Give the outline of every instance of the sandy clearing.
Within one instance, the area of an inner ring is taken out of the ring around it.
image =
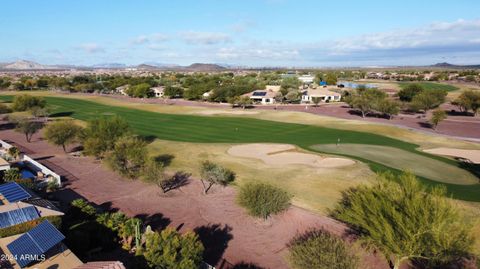
[[[295,148],[293,145],[283,144],[264,144],[257,143],[253,144],[246,144],[234,146],[228,150],[228,154],[233,156],[260,159],[268,165],[277,166],[296,164],[306,165],[321,168],[336,168],[354,164],[356,163],[352,160],[344,158],[322,157],[318,155],[298,152],[294,152]]]
[[[438,147],[440,148],[426,149],[424,151],[432,154],[450,156],[454,157],[458,157],[470,160],[472,162],[478,164],[480,164],[480,150],[471,150],[452,148]]]
[[[239,110],[231,111],[213,110],[205,110],[203,111],[197,111],[192,113],[192,114],[207,115],[216,115],[223,114],[240,115],[252,115],[260,113],[256,111],[237,111]]]

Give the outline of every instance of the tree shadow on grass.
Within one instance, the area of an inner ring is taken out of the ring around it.
[[[157,137],[153,135],[140,135],[139,137],[144,141],[149,144],[150,143],[152,143]]]
[[[65,112],[60,112],[54,113],[49,115],[49,117],[53,118],[58,117],[68,117],[73,115],[75,113],[72,111],[67,111]]]
[[[220,224],[210,224],[208,225],[200,226],[194,229],[194,232],[198,234],[200,240],[205,248],[204,255],[204,260],[208,263],[214,265],[218,263],[222,257],[224,252],[228,245],[228,242],[234,237],[231,233],[232,229],[230,226],[226,225],[222,227]]]
[[[162,154],[154,157],[155,161],[160,163],[165,167],[170,165],[172,161],[175,157],[174,155],[168,154]]]
[[[459,161],[458,167],[466,170],[473,174],[479,179],[479,184],[480,182],[480,164],[474,163],[469,160],[462,158],[458,158],[457,156],[456,160]]]

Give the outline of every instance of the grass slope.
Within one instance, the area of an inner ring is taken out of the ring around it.
[[[45,97],[52,110],[53,116],[68,116],[81,120],[88,120],[99,116],[116,114],[126,119],[138,134],[148,137],[177,141],[203,143],[249,143],[262,142],[294,144],[306,149],[313,145],[320,144],[331,144],[340,139],[342,143],[388,146],[442,161],[447,165],[461,165],[454,161],[414,150],[417,145],[375,134],[360,132],[327,128],[316,126],[253,119],[229,117],[209,117],[189,115],[165,114],[114,106],[109,106],[84,100],[52,97]],[[480,201],[480,184],[466,186],[449,184],[445,184],[452,195],[456,198],[474,201]],[[367,162],[374,171],[388,170],[389,167],[361,157],[355,158]],[[0,96],[0,100],[10,101],[13,96]],[[426,184],[442,184],[427,179],[423,179]],[[468,193],[464,193],[467,186]]]

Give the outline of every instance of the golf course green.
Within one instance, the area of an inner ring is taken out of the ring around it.
[[[104,115],[118,115],[126,120],[138,134],[147,137],[184,142],[207,143],[280,143],[293,144],[305,149],[321,152],[329,152],[313,145],[334,144],[339,140],[343,144],[375,145],[394,149],[396,154],[406,153],[403,163],[408,163],[408,156],[417,157],[409,164],[413,167],[419,166],[425,166],[417,175],[425,184],[432,185],[440,184],[446,186],[449,193],[455,198],[471,201],[480,201],[480,185],[476,176],[462,168],[463,163],[417,151],[417,145],[405,142],[376,134],[306,125],[271,121],[242,117],[199,116],[193,115],[165,114],[116,106],[110,106],[86,100],[55,97],[45,97],[50,108],[52,117],[65,116],[81,120],[87,120]],[[383,171],[388,170],[396,172],[402,169],[409,168],[407,164],[403,166],[395,166],[394,161],[386,163],[374,158],[374,153],[363,154],[357,150],[353,155],[348,152],[338,152],[338,154],[351,157],[369,164],[373,171]],[[0,100],[11,101],[14,96],[0,96]]]
[[[443,83],[427,82],[421,81],[423,82],[399,82],[400,87],[402,88],[406,88],[408,85],[413,84],[418,84],[427,90],[444,90],[448,92],[454,91],[459,89],[458,87],[448,84]]]

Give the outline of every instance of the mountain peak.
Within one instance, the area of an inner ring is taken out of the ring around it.
[[[18,60],[18,61],[11,63],[5,65],[4,67],[5,69],[24,70],[47,69],[55,68],[49,66],[40,64],[32,61],[24,60]]]

